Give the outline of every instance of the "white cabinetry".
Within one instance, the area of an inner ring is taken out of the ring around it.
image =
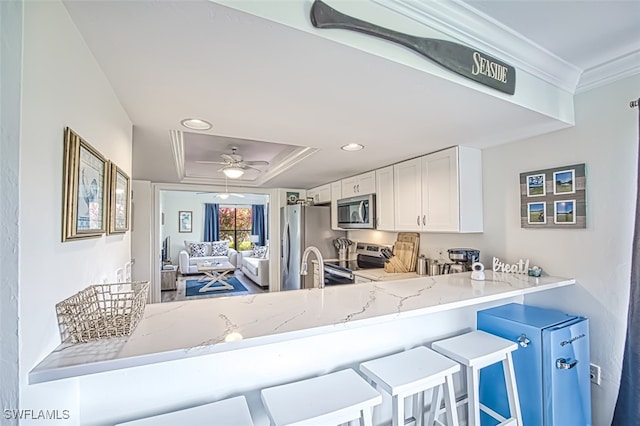
[[[307,197],[311,197],[315,204],[323,204],[330,203],[332,198],[331,193],[331,184],[326,184],[321,186],[307,190]]]
[[[347,198],[360,195],[375,193],[375,171],[371,171],[366,173],[342,180],[342,198]]]
[[[393,166],[389,166],[375,171],[376,183],[376,191],[376,229],[390,231],[395,231],[394,212],[394,171]]]
[[[393,165],[394,173],[394,214],[395,230],[400,231],[422,231],[420,219],[422,215],[421,190],[421,159],[417,158]]]
[[[482,177],[481,150],[464,147],[454,147],[448,149],[394,165],[395,228],[399,231],[468,232],[482,232],[483,221],[482,212]]]
[[[342,228],[338,227],[337,206],[337,200],[342,198],[342,181],[337,181],[330,184],[331,192],[331,226],[333,230],[342,230]]]

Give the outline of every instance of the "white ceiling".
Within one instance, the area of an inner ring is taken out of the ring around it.
[[[450,81],[320,36],[321,31],[349,32],[344,30],[314,30],[304,15],[298,28],[238,10],[267,5],[301,15],[310,8],[311,0],[267,0],[260,2],[235,0],[234,8],[205,0],[181,1],[132,1],[68,0],[64,2],[72,18],[105,73],[134,126],[132,178],[163,182],[224,183],[218,165],[207,167],[194,163],[196,159],[215,160],[235,144],[246,160],[268,160],[271,164],[263,174],[247,173],[243,186],[308,188],[457,144],[485,147],[568,126],[566,122]],[[446,3],[464,16],[493,22],[505,33],[572,71],[584,84],[590,72],[604,82],[603,73],[620,76],[640,72],[640,62],[629,67],[629,59],[640,58],[640,1],[561,1],[525,0],[442,2],[395,0],[361,1],[357,7],[378,8],[394,23],[398,17],[397,7],[415,4],[425,8]],[[212,122],[213,129],[197,134],[180,127],[180,119],[195,117]],[[353,142],[365,144],[365,150],[355,153],[340,151],[340,145]],[[481,40],[489,45],[496,40]]]

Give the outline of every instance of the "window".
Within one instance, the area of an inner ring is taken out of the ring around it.
[[[251,250],[251,244],[249,238],[252,226],[252,211],[251,207],[219,207],[220,240],[230,240],[229,247],[238,250]]]

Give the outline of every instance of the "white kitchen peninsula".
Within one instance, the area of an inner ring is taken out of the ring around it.
[[[359,362],[428,342],[475,326],[475,310],[513,301],[522,302],[526,294],[572,285],[576,280],[553,277],[534,278],[523,275],[489,273],[485,282],[471,281],[469,273],[328,287],[326,288],[147,305],[143,319],[131,336],[83,344],[61,345],[30,372],[29,379],[32,384],[61,379],[78,380],[81,391],[80,407],[92,420],[81,424],[100,424],[120,421],[208,402],[236,394],[246,394],[251,405],[258,405],[256,389],[355,365]],[[111,389],[114,400],[107,402],[100,396],[105,389]],[[117,387],[126,374],[128,389]]]

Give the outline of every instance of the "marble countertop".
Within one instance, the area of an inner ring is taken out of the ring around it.
[[[484,283],[470,280],[470,272],[392,281],[384,281],[302,290],[184,301],[147,305],[142,320],[130,336],[80,344],[62,344],[29,372],[30,384],[72,377],[252,347],[389,321],[448,310],[573,284],[576,280],[546,276],[536,278],[513,274],[500,274],[487,271]]]
[[[385,272],[384,268],[379,268],[375,269],[368,269],[353,271],[353,274],[361,277],[375,281],[391,281],[407,279],[416,278],[420,277],[417,273],[413,272],[403,273],[393,273]]]

